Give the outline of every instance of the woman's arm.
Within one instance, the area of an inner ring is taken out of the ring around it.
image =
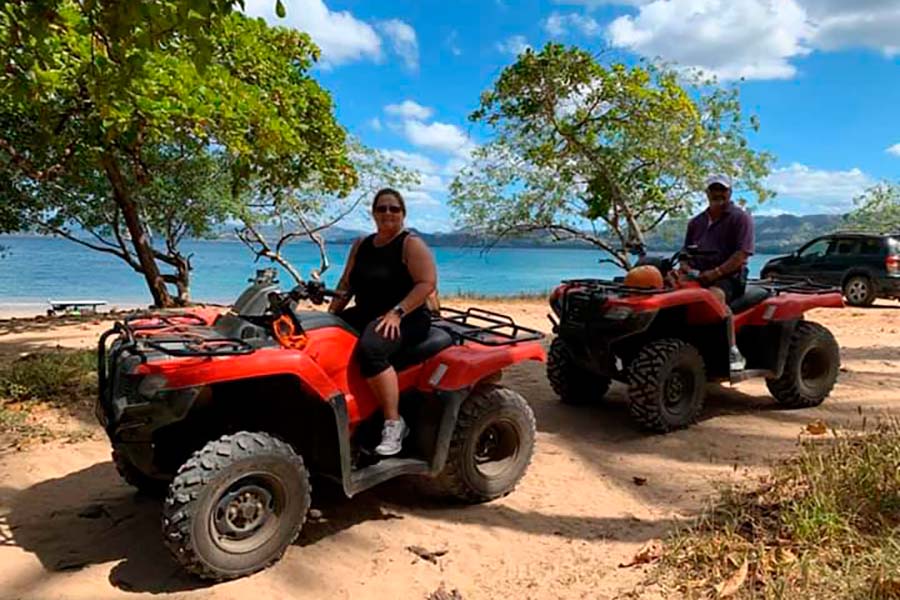
[[[428,297],[436,288],[437,276],[435,263],[432,254],[423,240],[417,236],[409,236],[404,245],[404,261],[414,282],[414,287],[399,305],[403,310],[404,314],[413,311],[424,303]]]
[[[342,295],[333,297],[328,307],[328,312],[333,313],[337,313],[343,310],[349,302],[353,296],[349,281],[350,274],[355,263],[356,253],[362,238],[358,238],[353,244],[348,254],[348,258],[341,277],[337,285],[337,291],[342,292]]]

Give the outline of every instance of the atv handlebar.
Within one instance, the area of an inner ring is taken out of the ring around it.
[[[289,308],[291,303],[303,300],[308,300],[316,305],[322,305],[328,297],[342,297],[346,292],[326,288],[323,282],[317,281],[311,281],[300,283],[288,292],[284,293],[274,292],[270,292],[268,296],[271,309],[275,314],[286,312]]]

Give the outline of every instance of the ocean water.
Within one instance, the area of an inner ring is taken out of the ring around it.
[[[46,307],[47,299],[103,299],[112,305],[140,305],[149,303],[150,297],[143,278],[114,256],[90,250],[65,239],[33,237],[0,236],[0,246],[6,247],[6,255],[0,259],[0,308],[21,308],[36,305]],[[484,253],[480,248],[437,247],[432,249],[438,266],[439,292],[444,296],[460,293],[503,295],[522,293],[541,293],[551,290],[561,279],[581,277],[612,277],[621,274],[621,270],[610,264],[597,264],[603,256],[599,251],[558,248],[496,248]],[[194,300],[229,304],[237,297],[257,268],[272,266],[268,261],[255,262],[249,250],[238,241],[192,241],[184,244],[184,252],[193,253],[192,296]],[[290,246],[285,254],[305,275],[320,264],[316,246],[304,243]],[[326,246],[331,266],[323,277],[328,285],[334,285],[339,278],[349,249],[344,243]],[[757,276],[760,268],[771,256],[760,255],[751,258],[751,276]],[[290,277],[282,271],[281,280],[283,286],[289,285]]]

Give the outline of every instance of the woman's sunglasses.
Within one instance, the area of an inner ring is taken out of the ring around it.
[[[379,205],[374,208],[374,212],[383,214],[389,212],[394,214],[401,213],[403,209],[399,206],[395,205]]]

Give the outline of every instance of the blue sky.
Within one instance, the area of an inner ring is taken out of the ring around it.
[[[759,115],[762,130],[749,138],[753,147],[776,154],[777,163],[768,183],[779,195],[757,209],[757,214],[845,212],[863,189],[881,179],[900,180],[900,0],[528,0],[436,1],[284,0],[287,18],[274,17],[274,0],[246,0],[248,13],[308,32],[322,49],[322,60],[314,75],[333,95],[339,120],[364,143],[421,172],[422,185],[406,193],[410,207],[409,224],[427,231],[453,229],[452,217],[445,205],[447,185],[472,148],[487,138],[466,120],[482,93],[526,45],[537,48],[552,40],[596,50],[607,48],[625,60],[645,56],[705,70],[727,85],[739,85],[744,110]]]

